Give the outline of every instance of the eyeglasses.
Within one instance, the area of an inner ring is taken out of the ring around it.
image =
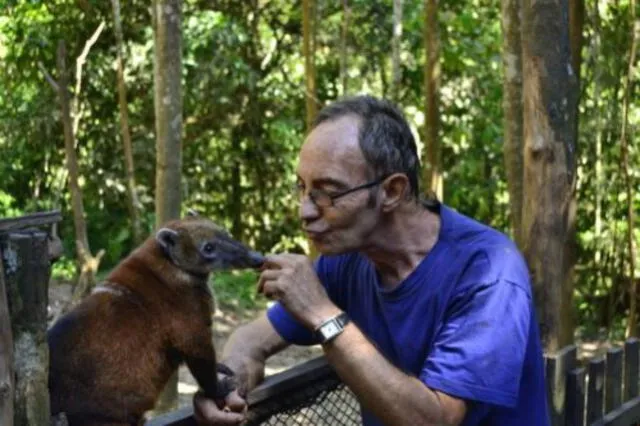
[[[379,184],[389,176],[385,175],[373,181],[342,191],[335,193],[329,193],[320,189],[311,189],[308,195],[312,202],[318,207],[323,208],[334,206],[334,200],[356,191],[372,187]],[[296,183],[295,189],[301,202],[304,195],[304,189],[302,185]]]

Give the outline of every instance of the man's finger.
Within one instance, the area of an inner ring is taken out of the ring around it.
[[[247,408],[247,404],[245,400],[239,394],[237,390],[233,390],[225,399],[226,406],[232,411],[238,413],[246,413]]]
[[[275,280],[269,280],[264,283],[262,290],[262,294],[266,297],[272,300],[278,300],[282,293],[281,289],[277,285]]]
[[[257,292],[260,293],[264,293],[264,287],[266,282],[268,281],[272,281],[277,280],[281,273],[280,270],[266,270],[261,273],[257,286]]]
[[[205,426],[224,425],[236,425],[241,423],[244,419],[244,413],[240,413],[228,410],[224,411],[219,408],[214,401],[206,398],[201,395],[197,394],[194,397],[194,416],[198,424]]]
[[[289,260],[288,256],[284,254],[270,254],[265,256],[264,260],[264,264],[266,269],[278,269],[283,267],[288,264]]]

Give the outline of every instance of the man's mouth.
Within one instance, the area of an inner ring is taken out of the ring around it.
[[[327,234],[327,231],[316,231],[307,229],[305,231],[307,235],[310,239],[315,241],[320,240],[323,236]]]

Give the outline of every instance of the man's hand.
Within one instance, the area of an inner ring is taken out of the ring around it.
[[[330,300],[313,267],[311,260],[307,256],[291,254],[267,255],[257,287],[258,292],[273,300],[279,301],[297,320],[310,329],[314,329],[327,319],[341,312]]]
[[[194,416],[199,425],[208,426],[220,426],[237,425],[243,422],[245,418],[247,407],[246,401],[239,395],[238,391],[232,391],[225,399],[221,407],[214,401],[205,397],[198,392],[194,397]]]

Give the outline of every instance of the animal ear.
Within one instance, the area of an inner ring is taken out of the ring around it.
[[[189,208],[187,211],[187,216],[191,217],[195,217],[199,216],[199,214],[196,210]]]
[[[176,244],[178,237],[178,233],[174,230],[166,228],[162,228],[156,232],[156,241],[166,250],[170,249]]]

